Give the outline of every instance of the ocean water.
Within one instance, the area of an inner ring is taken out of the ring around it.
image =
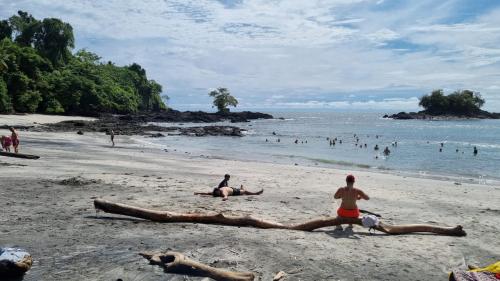
[[[351,170],[372,169],[391,172],[406,173],[424,176],[450,176],[466,180],[472,180],[482,183],[489,179],[500,180],[500,120],[427,121],[423,120],[394,120],[381,118],[382,114],[376,113],[302,112],[298,113],[286,112],[270,112],[274,116],[284,119],[256,120],[246,123],[217,123],[227,125],[235,125],[247,130],[245,137],[203,137],[169,136],[151,141],[166,148],[200,155],[233,159],[285,163],[303,165],[314,165],[340,167]],[[338,138],[335,146],[330,146],[328,139]],[[391,152],[387,157],[382,151],[387,146]],[[186,126],[201,125],[185,123],[176,125]],[[473,154],[474,145],[478,150],[478,155]],[[381,150],[374,150],[375,145],[379,146]]]

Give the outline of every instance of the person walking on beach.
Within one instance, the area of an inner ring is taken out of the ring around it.
[[[115,145],[114,138],[115,135],[113,130],[111,128],[110,133],[110,139],[112,143],[112,147],[116,146]]]
[[[11,131],[11,135],[10,140],[11,138],[13,148],[14,148],[15,153],[18,153],[18,149],[20,141],[19,140],[19,136],[15,128],[11,127],[8,129]]]
[[[346,178],[346,186],[338,189],[334,195],[334,199],[342,199],[341,204],[337,211],[338,217],[353,218],[358,218],[360,214],[356,201],[362,199],[369,200],[369,196],[365,194],[362,190],[354,187],[355,179],[354,175],[348,175]],[[336,229],[342,230],[342,228],[339,224]],[[352,224],[349,224],[349,228],[352,228]]]

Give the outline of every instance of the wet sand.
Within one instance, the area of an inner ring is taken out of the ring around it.
[[[259,229],[183,223],[164,224],[95,212],[92,202],[95,197],[142,207],[180,212],[223,212],[227,214],[246,214],[282,222],[297,222],[321,216],[333,216],[339,202],[333,202],[333,194],[350,171],[334,169],[216,159],[146,147],[138,137],[117,136],[117,147],[110,147],[109,137],[102,134],[87,134],[20,132],[22,152],[42,156],[38,161],[0,157],[0,246],[20,246],[33,254],[34,264],[24,280],[188,280],[204,280],[200,278],[164,274],[160,268],[148,265],[137,253],[146,250],[175,250],[204,263],[233,270],[255,272],[259,280],[272,280],[272,276],[282,270],[288,273],[286,280],[445,280],[450,269],[470,264],[485,265],[498,260],[500,251],[500,186],[463,183],[457,185],[452,181],[408,177],[370,172],[356,172],[357,185],[372,197],[370,201],[361,201],[360,207],[382,215],[385,222],[396,224],[413,223],[437,223],[450,226],[461,224],[468,233],[467,237],[451,237],[423,234],[391,236],[380,233],[370,234],[367,229],[355,225],[353,231],[334,231],[333,227],[311,232]],[[225,173],[231,173],[230,185],[244,185],[251,190],[265,189],[264,195],[232,197],[225,203],[218,198],[193,196],[194,191],[208,191],[219,182]],[[0,115],[0,123],[16,124],[16,118],[6,121]]]

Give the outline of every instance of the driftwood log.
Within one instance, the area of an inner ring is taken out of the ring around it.
[[[144,252],[139,254],[147,259],[151,264],[163,267],[165,272],[186,275],[204,277],[208,277],[218,281],[250,281],[254,280],[255,276],[252,272],[234,272],[212,267],[192,260],[177,252],[167,252],[163,253],[159,252],[154,253]]]
[[[0,156],[13,157],[17,158],[30,159],[39,159],[40,157],[35,155],[23,154],[19,153],[7,152],[0,151]]]
[[[345,224],[353,224],[362,225],[361,218],[351,218],[329,217],[313,220],[302,223],[285,225],[281,223],[255,218],[251,216],[227,216],[220,213],[209,214],[195,213],[177,213],[166,211],[159,211],[146,209],[108,201],[101,199],[95,199],[94,204],[95,208],[104,212],[129,216],[158,222],[171,223],[191,223],[214,224],[245,227],[253,227],[267,229],[273,228],[306,231],[312,231],[319,228],[334,226]],[[453,236],[463,236],[467,235],[460,225],[453,227],[446,227],[421,224],[399,225],[391,225],[381,222],[379,225],[372,228],[388,234],[405,234],[419,232],[425,232]]]

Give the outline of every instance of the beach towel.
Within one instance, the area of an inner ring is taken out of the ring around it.
[[[479,268],[466,271],[464,270],[455,270],[450,274],[449,279],[451,281],[500,281],[500,261],[483,268]]]

